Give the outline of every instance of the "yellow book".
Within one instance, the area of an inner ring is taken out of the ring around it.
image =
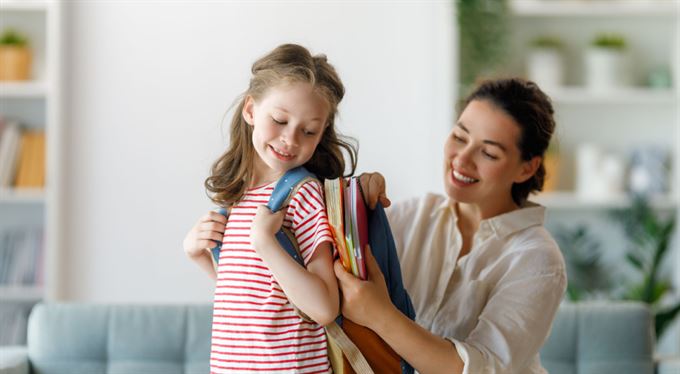
[[[324,192],[328,219],[334,238],[335,246],[339,254],[342,265],[348,271],[352,271],[352,266],[351,257],[348,251],[345,240],[344,215],[344,182],[342,178],[326,179],[324,183]]]
[[[19,156],[17,166],[16,177],[13,185],[17,188],[27,188],[28,186],[30,170],[31,158],[31,146],[32,138],[28,132],[22,132],[20,140],[20,145]]]
[[[34,142],[36,150],[35,154],[36,160],[35,158],[34,179],[34,187],[39,188],[43,188],[45,184],[46,154],[45,131],[39,131],[35,133],[35,142]]]

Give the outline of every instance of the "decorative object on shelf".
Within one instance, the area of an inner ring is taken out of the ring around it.
[[[592,42],[590,48],[586,51],[585,60],[586,86],[591,90],[601,92],[606,92],[630,86],[630,72],[628,64],[627,46],[623,36],[616,34],[599,34]]]
[[[460,32],[460,82],[461,97],[467,96],[469,90],[477,80],[490,77],[506,62],[509,31],[508,27],[509,13],[509,7],[506,0],[456,0],[457,10],[457,16]]]
[[[14,30],[7,28],[0,36],[0,81],[20,81],[30,79],[31,69],[31,52],[29,47],[27,38]]]
[[[613,153],[606,152],[596,145],[592,144],[583,144],[577,148],[576,159],[577,193],[581,198],[588,199],[601,199],[624,194],[624,189],[625,170],[624,163],[621,157]]]
[[[670,157],[669,152],[661,147],[649,146],[634,149],[631,153],[630,160],[630,167],[628,175],[628,191],[633,195],[649,197],[653,195],[660,195],[669,192]]]
[[[648,75],[648,83],[649,87],[656,89],[668,89],[672,87],[672,79],[671,74],[668,68],[664,67],[659,67],[652,70]]]
[[[544,159],[544,165],[546,172],[546,174],[543,187],[542,192],[551,192],[557,190],[559,179],[559,175],[560,157],[559,148],[557,144],[557,140],[553,138],[546,152]]]
[[[531,43],[531,49],[528,56],[527,69],[527,76],[529,80],[533,81],[543,88],[549,91],[552,89],[562,87],[564,79],[564,70],[562,52],[563,46],[562,42],[559,38],[551,36],[542,36],[534,39]]]

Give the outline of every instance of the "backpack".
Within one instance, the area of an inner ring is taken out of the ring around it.
[[[328,338],[329,360],[335,374],[395,373],[410,374],[414,373],[414,369],[394,352],[390,346],[371,330],[344,318],[340,315],[336,320],[325,327]],[[405,315],[411,319],[415,319],[415,311],[403,284],[399,262],[393,237],[383,208],[379,202],[374,210],[368,210],[368,222],[369,242],[374,256],[384,276],[392,303]],[[317,178],[303,167],[299,167],[290,170],[278,181],[266,206],[274,213],[285,206],[299,186],[309,179]],[[279,243],[286,252],[302,266],[305,266],[293,233],[283,227],[275,235]],[[221,242],[211,250],[214,261],[218,264]],[[308,320],[310,319],[295,307],[301,318]],[[227,210],[221,207],[217,212],[227,216]]]

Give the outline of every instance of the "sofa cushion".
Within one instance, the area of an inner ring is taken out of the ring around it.
[[[598,374],[602,373],[637,374],[653,374],[653,350],[654,344],[653,321],[651,312],[645,304],[629,302],[603,302],[595,303],[564,304],[560,306],[551,334],[541,351],[541,361],[550,374]]]

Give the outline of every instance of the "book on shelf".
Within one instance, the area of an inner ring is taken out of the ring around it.
[[[15,121],[5,121],[0,117],[0,188],[9,188],[13,187],[22,189],[31,188],[42,188],[45,184],[45,130],[25,130]]]
[[[335,246],[344,268],[363,280],[367,278],[364,258],[364,249],[368,241],[368,225],[367,210],[357,178],[350,178],[346,181],[342,178],[332,179],[324,182],[324,190],[326,198],[326,207],[335,242]]]
[[[19,227],[17,228],[9,228],[0,232],[0,287],[17,286],[36,286],[41,285],[43,280],[42,271],[42,259],[44,243],[43,242],[44,237],[42,228],[36,227]]]

